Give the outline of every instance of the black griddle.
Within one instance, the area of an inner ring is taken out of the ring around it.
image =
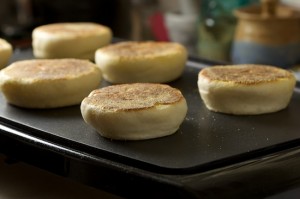
[[[300,89],[296,86],[291,102],[287,108],[275,113],[251,116],[238,116],[212,112],[207,109],[200,98],[197,86],[197,77],[200,70],[214,63],[190,59],[181,78],[168,84],[181,90],[187,101],[188,107],[188,113],[180,128],[175,134],[160,138],[141,141],[117,141],[103,138],[91,127],[84,122],[81,115],[79,105],[63,108],[42,110],[21,108],[7,104],[1,93],[0,98],[0,121],[2,132],[9,134],[16,131],[33,138],[47,142],[59,147],[71,150],[84,157],[87,153],[95,159],[104,159],[140,170],[157,174],[178,176],[179,175],[193,175],[227,167],[274,154],[300,146]],[[32,58],[31,48],[16,52],[12,61]],[[108,82],[102,81],[101,87],[110,85]],[[35,141],[31,140],[30,145],[35,145]],[[64,150],[57,149],[56,154]]]

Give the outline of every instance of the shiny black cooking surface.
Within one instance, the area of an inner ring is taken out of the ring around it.
[[[299,120],[300,108],[300,90],[296,88],[290,105],[285,109],[276,113],[254,116],[237,116],[211,112],[207,110],[200,98],[197,86],[197,77],[198,73],[204,65],[197,61],[189,61],[182,77],[169,84],[180,89],[187,100],[189,109],[186,118],[177,132],[173,135],[156,139],[141,141],[115,141],[101,137],[93,128],[84,123],[80,112],[79,105],[65,108],[43,110],[23,109],[7,104],[4,98],[0,94],[0,120],[1,124],[20,130],[28,134],[79,152],[92,154],[99,157],[104,157],[140,168],[158,172],[191,173],[220,167],[239,162],[255,157],[271,153],[300,145],[300,124]],[[31,49],[17,51],[12,61],[31,58]],[[103,81],[101,86],[108,86],[107,82]]]

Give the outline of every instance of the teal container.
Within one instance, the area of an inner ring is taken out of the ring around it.
[[[234,10],[240,7],[259,2],[256,0],[233,0],[229,1],[221,0],[202,0],[201,3],[199,20],[198,25],[198,43],[197,47],[199,56],[208,59],[215,60],[230,61],[230,56],[231,46],[235,30],[236,24],[236,19],[233,14]]]

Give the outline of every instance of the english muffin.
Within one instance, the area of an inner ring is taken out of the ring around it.
[[[209,67],[200,71],[198,78],[198,86],[201,97],[209,110],[219,112],[240,115],[251,115],[269,113],[278,111],[287,107],[291,98],[295,86],[296,80],[293,74],[286,70],[271,66],[246,64],[244,65],[234,65]]]
[[[176,132],[186,116],[187,110],[187,104],[185,99],[179,90],[163,84],[143,83],[135,83],[131,84],[120,84],[106,87],[92,91],[81,103],[81,113],[86,123],[94,127],[99,134],[108,138],[122,140],[140,140],[160,137],[170,135]]]
[[[112,38],[112,33],[109,27],[94,23],[80,22],[74,22],[72,23],[59,23],[49,24],[37,27],[33,30],[32,35],[32,44],[34,56],[37,58],[76,58],[94,60],[95,51],[99,48],[109,44]]]
[[[161,83],[169,82],[180,77],[184,69],[187,57],[187,50],[181,45],[176,43],[147,41],[143,42],[134,42],[121,42],[104,47],[97,50],[95,56],[95,61],[102,71],[104,79],[112,83],[134,83],[138,82]]]
[[[7,64],[12,54],[13,50],[12,45],[8,42],[5,40],[0,38],[0,69],[4,68]]]
[[[101,78],[101,71],[96,65],[87,60],[71,59],[41,59],[39,60],[28,60],[15,62],[0,71],[0,87],[8,103],[18,106],[28,108],[54,108],[80,104],[84,97],[85,97],[93,90],[99,86]]]

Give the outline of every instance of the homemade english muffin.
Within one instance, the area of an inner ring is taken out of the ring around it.
[[[34,29],[32,33],[32,44],[34,56],[37,58],[76,58],[94,60],[95,51],[99,48],[109,44],[112,38],[112,33],[109,27],[94,23],[80,22],[75,22],[71,23],[57,23],[40,26]]]
[[[68,106],[78,104],[93,90],[99,86],[101,78],[101,71],[96,65],[87,60],[71,59],[42,59],[38,60],[28,60],[15,62],[0,71],[0,87],[8,103],[18,106],[28,108],[52,108]]]
[[[170,135],[176,132],[186,116],[187,110],[187,104],[185,99],[179,90],[163,84],[145,83],[135,83],[131,84],[120,84],[106,87],[92,91],[81,103],[81,113],[86,123],[94,127],[99,134],[108,138],[122,140],[138,140],[154,138]]]
[[[251,115],[269,113],[278,111],[287,107],[291,98],[296,82],[294,75],[290,72],[286,70],[271,66],[261,65],[245,64],[243,65],[216,66],[205,68],[200,71],[198,78],[198,86],[201,97],[209,110],[219,112],[240,115]]]
[[[133,83],[137,82],[160,83],[170,82],[180,77],[184,69],[187,57],[187,50],[181,45],[176,43],[147,41],[148,42],[121,42],[104,47],[97,50],[95,56],[95,61],[102,71],[104,79],[112,83]]]
[[[10,43],[5,40],[0,38],[0,69],[4,68],[8,62],[12,54],[13,49]]]

